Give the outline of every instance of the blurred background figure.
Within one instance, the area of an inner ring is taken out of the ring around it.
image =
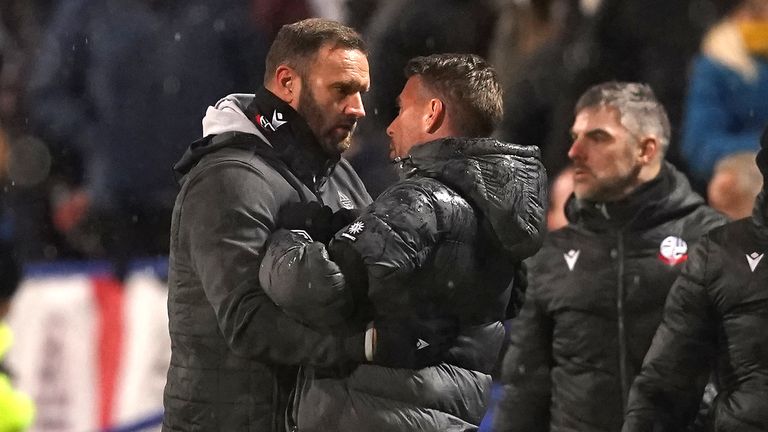
[[[13,333],[4,320],[8,313],[12,298],[17,289],[20,279],[20,267],[9,244],[5,242],[0,242],[0,432],[23,432],[31,425],[34,417],[34,406],[32,400],[25,394],[14,389],[11,380],[12,375],[7,369],[4,363],[4,359],[13,342]]]
[[[565,211],[567,202],[573,192],[574,187],[573,180],[573,168],[569,166],[561,172],[551,183],[549,193],[549,205],[547,211],[547,225],[548,231],[554,231],[567,225],[568,221]]]
[[[566,133],[572,120],[572,108],[579,95],[594,83],[612,80],[643,82],[649,84],[667,109],[674,132],[667,159],[679,166],[677,136],[686,84],[685,80],[669,78],[686,76],[690,59],[695,53],[705,31],[720,15],[725,0],[552,0],[539,2],[518,2],[522,4],[538,4],[546,23],[538,33],[546,36],[536,42],[541,45],[522,59],[519,68],[509,80],[505,95],[505,119],[496,134],[504,140],[524,144],[535,144],[541,146],[547,171],[553,177],[568,164],[566,153],[571,141]]]
[[[756,197],[762,188],[763,178],[755,162],[756,152],[740,152],[725,157],[716,163],[713,175],[708,185],[708,197],[709,205],[727,216],[731,220],[741,219],[752,215]]]
[[[57,229],[80,256],[87,258],[109,258],[121,266],[131,258],[167,253],[171,208],[177,187],[170,167],[186,146],[200,134],[199,119],[206,106],[223,94],[255,88],[261,77],[267,40],[250,20],[246,0],[195,0],[191,1],[155,0],[76,0],[59,3],[53,14],[28,84],[28,117],[35,131],[48,143],[57,162],[67,167],[62,181],[52,189],[52,218]]]
[[[735,152],[757,150],[760,134],[768,121],[768,0],[743,0],[732,2],[732,8],[726,16],[709,30],[702,43],[700,54],[696,56],[690,78],[681,148],[693,180],[702,186],[707,183],[718,160]]]

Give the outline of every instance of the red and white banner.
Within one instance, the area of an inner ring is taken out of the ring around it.
[[[170,357],[166,302],[167,286],[151,270],[131,273],[124,283],[105,273],[33,276],[24,280],[14,300],[8,322],[15,333],[15,343],[8,355],[8,365],[13,370],[16,386],[30,395],[36,403],[37,413],[32,431],[47,432],[79,432],[96,431],[140,421],[161,411],[163,389]]]

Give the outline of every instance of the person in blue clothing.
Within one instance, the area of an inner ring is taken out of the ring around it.
[[[718,160],[730,154],[743,151],[756,151],[760,135],[768,120],[768,0],[743,0],[735,3],[729,14],[710,30],[703,40],[701,51],[694,62],[690,79],[682,135],[681,150],[693,180],[701,186],[708,181]]]

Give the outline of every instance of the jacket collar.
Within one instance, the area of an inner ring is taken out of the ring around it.
[[[597,202],[577,199],[572,195],[566,206],[566,214],[570,222],[596,232],[612,230],[641,230],[650,228],[679,217],[694,208],[704,204],[704,200],[692,190],[688,181],[682,174],[669,163],[665,161],[658,176],[652,180],[640,186],[628,196],[621,200],[613,202]]]
[[[324,152],[317,139],[302,116],[289,105],[269,91],[263,87],[257,91],[253,100],[245,109],[245,114],[259,129],[269,141],[279,157],[303,183],[316,192],[328,177],[340,159],[340,155],[330,156]]]

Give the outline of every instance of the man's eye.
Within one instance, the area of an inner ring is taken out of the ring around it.
[[[354,92],[352,90],[349,86],[342,85],[339,85],[334,87],[336,88],[335,89],[338,94],[346,96]]]

